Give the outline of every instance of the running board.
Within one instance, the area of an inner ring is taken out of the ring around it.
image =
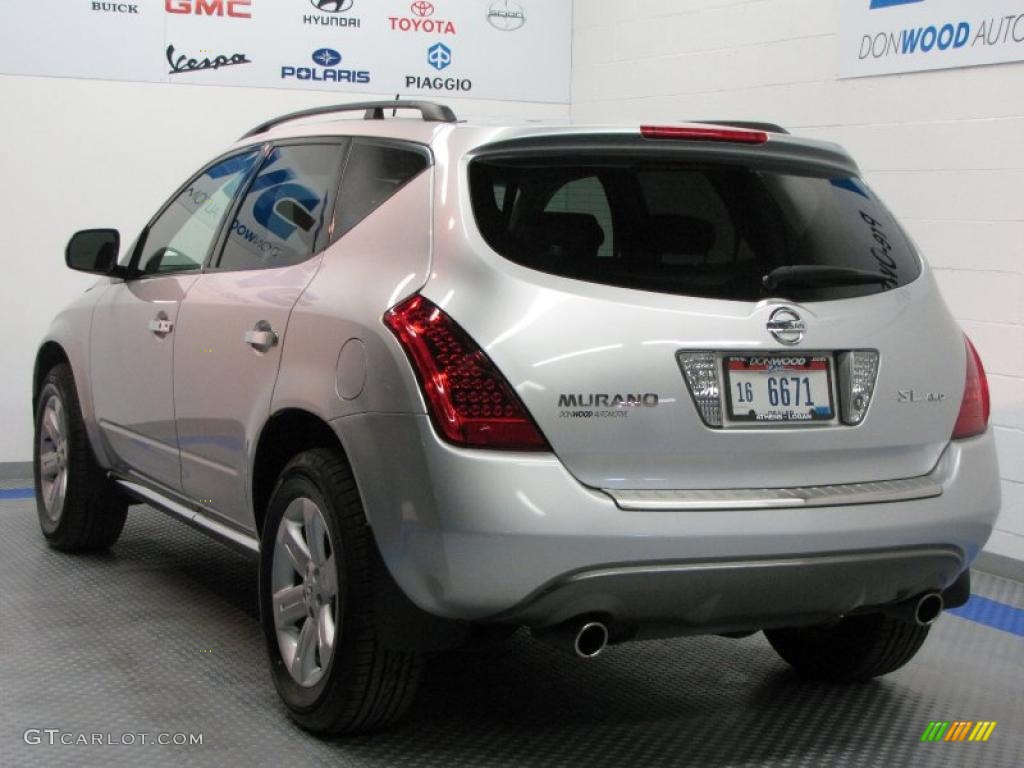
[[[195,509],[173,500],[141,484],[127,480],[115,478],[117,485],[134,497],[175,518],[181,520],[200,531],[245,554],[259,554],[259,541],[254,537],[229,527],[218,521],[213,519],[200,510]]]

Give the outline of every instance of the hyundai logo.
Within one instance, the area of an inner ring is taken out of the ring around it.
[[[497,0],[489,6],[487,18],[491,26],[502,31],[514,31],[523,27],[526,22],[525,11],[521,5],[513,0]]]
[[[452,62],[452,52],[450,48],[442,43],[438,43],[428,49],[428,54],[427,59],[429,64],[439,71],[448,67]]]
[[[419,17],[428,17],[433,15],[435,11],[435,8],[433,4],[424,0],[417,0],[410,5],[412,14]]]
[[[780,343],[789,346],[797,345],[804,340],[806,329],[806,324],[794,310],[784,307],[776,310],[772,313],[767,324],[767,330]]]
[[[341,13],[346,12],[352,8],[354,4],[354,0],[311,0],[312,5],[321,11],[332,13]]]
[[[338,51],[328,48],[323,48],[315,51],[312,56],[314,62],[326,68],[330,68],[341,62],[342,56]]]

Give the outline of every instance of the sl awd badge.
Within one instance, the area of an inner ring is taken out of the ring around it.
[[[802,318],[793,310],[787,307],[781,307],[772,313],[766,327],[769,333],[779,342],[788,346],[794,346],[803,341],[806,331],[806,325]]]

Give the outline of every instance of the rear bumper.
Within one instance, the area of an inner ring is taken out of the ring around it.
[[[997,462],[992,434],[950,444],[929,479],[942,488],[941,496],[905,501],[818,507],[680,510],[624,510],[608,494],[582,485],[550,454],[514,454],[454,449],[437,438],[426,416],[369,414],[340,419],[333,424],[352,460],[369,520],[387,568],[409,598],[427,612],[451,619],[509,621],[539,626],[592,611],[628,616],[637,621],[680,623],[704,631],[721,631],[803,617],[826,616],[899,600],[928,589],[945,589],[971,564],[990,534],[1000,503]]]

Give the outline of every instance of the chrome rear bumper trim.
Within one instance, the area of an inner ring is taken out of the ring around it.
[[[852,484],[769,489],[675,490],[625,490],[603,489],[622,510],[671,511],[728,510],[844,506],[916,500],[941,496],[943,487],[930,476],[915,478]]]

